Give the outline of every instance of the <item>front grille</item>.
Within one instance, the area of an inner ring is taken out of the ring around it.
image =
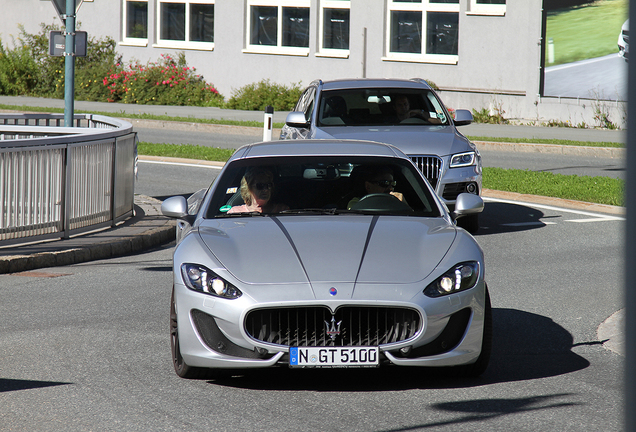
[[[438,183],[442,167],[442,161],[439,157],[433,156],[409,156],[413,162],[422,173],[429,182],[434,189],[436,188]]]
[[[375,346],[403,341],[413,337],[420,328],[421,322],[419,313],[414,309],[387,307],[366,307],[348,306],[337,309],[334,316],[327,307],[312,307],[285,308],[273,309],[260,309],[252,311],[247,315],[245,322],[245,330],[254,339],[267,343],[288,346]],[[327,332],[338,328],[340,322],[339,334],[332,339]]]

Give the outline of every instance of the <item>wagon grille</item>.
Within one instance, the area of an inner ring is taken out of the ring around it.
[[[439,180],[440,174],[442,167],[442,161],[440,158],[433,156],[409,156],[413,162],[422,173],[429,182],[434,189],[436,188]]]
[[[252,338],[267,343],[288,346],[373,346],[398,342],[412,338],[420,328],[420,315],[416,310],[404,308],[362,307],[350,307],[340,307],[333,316],[327,307],[308,307],[253,310],[247,316],[245,322],[245,330]],[[339,334],[332,338],[327,332],[338,328],[336,323],[340,323]]]

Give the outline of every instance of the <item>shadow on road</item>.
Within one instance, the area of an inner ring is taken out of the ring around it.
[[[0,378],[0,393],[20,390],[35,389],[55,386],[66,385],[70,385],[71,383],[62,382],[40,381],[28,380],[12,379],[8,379]]]
[[[552,216],[546,217],[543,212],[537,209],[519,204],[515,204],[496,202],[486,202],[483,211],[480,215],[480,227],[475,236],[477,237],[487,235],[524,231],[546,227],[545,219],[561,218],[558,216]]]
[[[571,351],[573,339],[570,333],[549,318],[532,313],[511,309],[494,309],[493,310],[494,339],[493,350],[489,367],[481,377],[473,379],[452,377],[452,371],[440,368],[402,367],[383,367],[376,369],[289,369],[285,367],[236,371],[210,382],[211,384],[239,388],[266,390],[293,391],[303,390],[333,392],[349,391],[353,392],[390,391],[423,388],[461,388],[508,382],[537,379],[565,374],[586,368],[590,362]]]

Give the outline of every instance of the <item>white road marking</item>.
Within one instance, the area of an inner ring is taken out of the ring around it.
[[[610,221],[623,220],[625,219],[620,219],[608,217],[600,217],[598,218],[583,219],[565,220],[565,222],[585,223],[592,222],[601,222]]]
[[[560,70],[572,68],[587,64],[589,64],[603,61],[612,60],[616,54],[612,54],[607,56],[591,59],[570,63],[554,66],[549,67],[545,68],[545,72],[547,73]]]

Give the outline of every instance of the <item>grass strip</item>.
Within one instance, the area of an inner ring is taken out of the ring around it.
[[[547,172],[538,172],[527,170],[509,169],[486,167],[483,170],[483,187],[487,189],[553,197],[602,204],[620,206],[624,205],[624,185],[622,180],[611,178],[555,174]]]
[[[600,147],[623,148],[625,143],[613,142],[600,142],[580,141],[553,139],[520,138],[495,137],[467,136],[468,140],[474,141],[495,142],[510,143],[546,144],[562,145],[577,146]]]
[[[230,156],[234,153],[235,149],[225,149],[187,144],[178,145],[176,144],[162,144],[143,142],[138,142],[138,154],[143,155],[182,158],[200,160],[224,162],[228,160]]]

